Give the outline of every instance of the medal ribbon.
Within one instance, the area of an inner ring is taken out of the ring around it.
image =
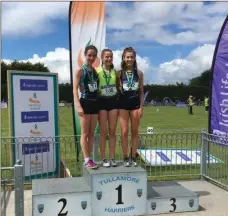
[[[129,87],[131,87],[132,82],[133,83],[134,74],[133,72],[130,79],[130,77],[127,72],[125,72],[127,79]]]
[[[90,83],[93,87],[94,81],[94,76],[93,71],[91,72],[88,71],[88,69],[87,65],[84,64],[82,67],[83,68],[86,70],[89,78]]]
[[[105,80],[106,84],[109,86],[111,78],[111,70],[110,73],[109,77],[102,66],[103,73]]]

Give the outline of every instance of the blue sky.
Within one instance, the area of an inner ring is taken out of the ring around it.
[[[164,2],[160,3],[148,2],[108,2],[106,6],[107,38],[106,43],[109,48],[116,52],[116,58],[120,58],[120,51],[126,46],[132,46],[136,49],[138,56],[138,60],[145,73],[146,82],[151,83],[174,83],[177,81],[187,81],[192,77],[198,75],[202,72],[210,67],[215,45],[220,29],[225,18],[228,13],[228,2],[216,3],[203,2],[175,3]],[[68,58],[69,44],[68,14],[69,2],[25,2],[21,3],[15,2],[4,2],[2,10],[3,11],[2,22],[2,58],[7,61],[18,60],[40,61],[44,63],[52,70],[59,72],[62,82],[69,82],[69,62]],[[131,18],[125,19],[126,14]],[[55,65],[58,60],[58,67]]]

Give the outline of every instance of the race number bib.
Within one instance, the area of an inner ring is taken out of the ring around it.
[[[115,86],[116,85],[110,86],[106,85],[108,86],[104,86],[101,90],[101,95],[104,96],[115,96],[117,92],[117,90]]]
[[[129,82],[124,82],[123,85],[123,89],[126,91],[133,91],[138,90],[138,86],[139,86],[138,82],[135,82],[131,84],[127,83]]]
[[[92,92],[96,91],[97,89],[97,82],[92,83],[94,84],[88,84],[89,91]]]

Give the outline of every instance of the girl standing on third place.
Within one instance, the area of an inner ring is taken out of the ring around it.
[[[130,165],[128,153],[128,123],[130,117],[131,126],[132,148],[132,164],[137,167],[136,159],[136,155],[138,144],[138,135],[139,121],[143,114],[143,99],[144,95],[143,88],[143,73],[137,69],[136,55],[136,51],[131,47],[129,47],[124,49],[122,56],[121,69],[118,73],[118,79],[117,83],[122,94],[119,101],[119,114],[121,129],[121,134],[122,148],[124,159],[124,166],[128,167]]]
[[[118,103],[117,99],[116,76],[116,72],[113,65],[113,55],[112,51],[108,49],[104,49],[101,54],[102,66],[96,69],[98,73],[99,81],[99,103],[100,109],[99,114],[100,136],[100,149],[101,155],[103,162],[103,167],[117,166],[115,159],[116,132],[116,129],[118,117]],[[107,125],[108,127],[109,140],[110,156],[110,160],[107,160],[105,156],[106,139],[107,133]]]
[[[76,71],[74,82],[74,91],[73,89],[75,106],[77,106],[78,114],[80,116],[81,132],[81,137],[80,141],[85,162],[85,166],[92,169],[97,168],[97,164],[91,159],[91,155],[93,147],[94,139],[94,133],[98,118],[98,114],[99,110],[97,96],[98,76],[96,71],[92,65],[96,59],[98,51],[96,47],[92,45],[86,47],[84,52],[86,59],[86,63],[81,68]],[[81,90],[81,98],[79,99],[78,91],[79,85]]]

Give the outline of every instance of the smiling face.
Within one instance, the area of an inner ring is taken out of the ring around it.
[[[125,52],[123,60],[125,61],[127,67],[132,67],[134,63],[135,59],[135,57],[134,52],[126,51],[128,52]]]
[[[104,64],[106,67],[110,67],[113,63],[113,53],[110,51],[105,51],[102,57],[103,66]]]
[[[90,50],[87,50],[86,55],[85,54],[86,61],[88,65],[92,66],[92,65],[95,61],[97,57],[97,53],[96,50],[92,49],[88,49]]]

